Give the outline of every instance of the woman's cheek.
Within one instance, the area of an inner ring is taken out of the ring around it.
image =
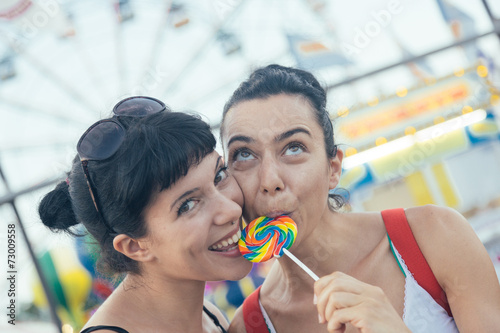
[[[234,160],[231,164],[231,169],[233,169],[235,171],[239,171],[241,172],[249,170],[253,166],[255,165],[255,161],[253,160],[244,160],[242,161],[238,160]]]
[[[230,186],[231,192],[231,199],[235,202],[241,206],[243,206],[244,202],[244,198],[242,190],[234,177],[230,180],[231,182]]]

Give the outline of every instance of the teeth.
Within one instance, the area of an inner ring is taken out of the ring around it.
[[[237,248],[237,245],[235,245],[231,247],[223,250],[220,252],[225,252],[230,251]]]
[[[218,244],[213,245],[208,249],[213,250],[221,249],[222,247],[226,247],[230,245],[235,244],[237,245],[239,238],[240,240],[241,234],[241,230],[237,230],[239,231],[236,233],[231,237],[218,243]]]
[[[231,240],[232,242],[237,243],[239,239],[238,233],[234,235],[233,236]]]

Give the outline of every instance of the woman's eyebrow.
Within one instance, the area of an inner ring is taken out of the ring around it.
[[[241,135],[237,136],[235,136],[231,138],[228,142],[228,147],[234,142],[239,141],[247,143],[251,143],[255,141],[255,140],[247,136]]]
[[[219,156],[216,162],[215,169],[215,173],[217,173],[220,163],[220,162],[222,158],[222,156]]]
[[[304,133],[311,137],[311,133],[307,130],[303,128],[296,128],[289,130],[276,136],[274,140],[277,143],[282,141],[298,133]]]
[[[280,142],[298,133],[304,133],[311,137],[311,133],[307,130],[299,127],[300,128],[295,128],[287,131],[283,133],[277,135],[274,140],[276,142]],[[231,138],[228,142],[228,147],[233,143],[237,141],[240,141],[246,143],[252,143],[256,141],[252,138],[247,136],[242,135],[238,135]]]
[[[180,201],[184,198],[200,190],[201,189],[197,187],[187,191],[177,198],[171,205],[170,209],[172,212],[173,207]]]

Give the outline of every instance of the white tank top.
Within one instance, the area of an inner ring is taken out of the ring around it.
[[[412,333],[457,333],[459,332],[456,326],[454,319],[433,299],[431,295],[418,284],[409,270],[397,249],[393,246],[394,252],[406,276],[405,281],[404,308],[403,313],[403,321]],[[259,304],[265,321],[270,333],[277,333],[268,315],[259,299]]]
[[[393,246],[394,251],[398,260],[406,275],[405,284],[404,309],[403,316],[403,321],[413,333],[425,332],[430,333],[436,332],[443,333],[452,333],[459,332],[456,326],[454,319],[433,299],[431,295],[418,284],[409,270],[397,249]]]

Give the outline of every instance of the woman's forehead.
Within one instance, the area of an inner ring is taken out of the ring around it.
[[[190,166],[187,174],[180,178],[168,188],[161,191],[153,198],[152,198],[146,211],[146,216],[153,218],[160,218],[169,212],[165,211],[165,207],[171,207],[171,204],[184,193],[194,193],[205,186],[213,183],[213,178],[217,171],[217,167],[221,162],[222,157],[215,150],[204,157],[198,164],[194,164]]]
[[[244,101],[237,104],[230,109],[226,115],[224,123],[224,131],[223,135],[226,137],[234,132],[256,127],[265,128],[270,128],[278,131],[283,129],[283,127],[294,125],[308,125],[311,121],[315,123],[314,111],[307,98],[301,95],[291,95],[282,94],[271,96],[267,98],[262,98]]]

